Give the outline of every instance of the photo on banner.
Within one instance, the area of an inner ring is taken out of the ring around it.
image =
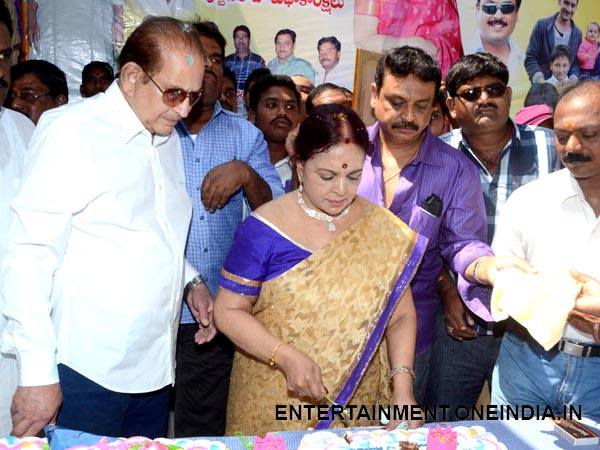
[[[525,69],[525,57],[531,34],[538,20],[553,16],[559,12],[561,0],[520,0],[520,9],[516,9],[517,0],[462,0],[458,3],[459,9],[463,47],[465,54],[473,53],[485,50],[496,55],[508,65],[510,75],[509,84],[513,91],[511,110],[511,116],[523,106],[523,102],[531,86],[530,80]],[[574,23],[581,31],[584,38],[588,24],[594,21],[600,23],[600,9],[598,0],[579,0],[573,19]],[[510,11],[510,6],[505,6],[515,4],[515,11]],[[486,39],[492,46],[485,45]],[[497,48],[496,52],[490,49]],[[506,52],[507,47],[511,50]]]

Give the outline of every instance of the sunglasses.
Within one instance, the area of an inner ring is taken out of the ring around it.
[[[508,14],[513,13],[516,9],[516,4],[512,3],[503,3],[501,4],[483,4],[480,6],[483,12],[489,15],[494,15],[499,10],[504,14]]]
[[[460,93],[457,92],[457,96],[469,102],[473,102],[479,99],[484,91],[487,93],[488,97],[493,98],[498,98],[503,96],[506,92],[507,86],[501,83],[496,83],[486,86],[480,86],[468,89]]]
[[[169,107],[175,107],[183,103],[188,97],[189,101],[190,107],[194,106],[198,102],[203,92],[203,88],[198,91],[193,91],[189,92],[185,90],[178,88],[171,88],[163,90],[148,73],[144,71],[146,75],[152,82],[162,94],[162,100],[165,105]]]

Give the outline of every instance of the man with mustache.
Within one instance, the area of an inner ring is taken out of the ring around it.
[[[428,248],[420,267],[411,284],[418,320],[415,366],[415,399],[420,403],[424,401],[429,365],[429,357],[434,334],[435,316],[441,302],[437,288],[437,279],[444,261],[458,274],[459,288],[474,312],[489,316],[484,305],[480,303],[476,280],[480,280],[480,270],[492,270],[492,251],[486,243],[487,232],[483,197],[477,168],[462,154],[432,135],[428,128],[436,95],[441,83],[441,71],[432,57],[419,48],[405,46],[393,49],[381,58],[376,67],[375,81],[371,86],[371,103],[377,122],[369,130],[372,147],[366,158],[358,193],[375,203],[386,207],[415,230],[429,239]]]
[[[16,181],[20,180],[23,170],[23,163],[26,149],[34,129],[34,124],[24,115],[1,106],[8,95],[11,80],[10,73],[10,58],[12,51],[12,38],[13,26],[10,14],[4,2],[0,2],[0,162],[0,262],[4,256],[5,240],[9,226],[10,216],[10,203],[18,188]],[[7,436],[11,433],[12,426],[10,408],[13,394],[18,386],[17,363],[14,357],[0,353],[0,372],[2,380],[0,384],[0,435]],[[0,337],[6,326],[6,320],[0,313]],[[0,300],[0,310],[2,307],[2,300]]]
[[[541,273],[551,274],[555,278],[563,276],[568,280],[569,275],[584,284],[581,292],[564,292],[559,301],[575,301],[575,310],[599,316],[598,295],[590,299],[588,279],[579,274],[584,273],[596,279],[600,278],[598,259],[600,240],[598,232],[598,219],[600,212],[600,81],[587,81],[579,84],[562,94],[554,110],[554,122],[558,154],[566,168],[533,182],[517,190],[506,203],[496,230],[493,247],[498,254],[523,256]],[[492,403],[511,405],[549,405],[555,412],[562,411],[564,405],[580,406],[585,415],[600,416],[600,403],[597,396],[600,391],[600,344],[589,329],[571,317],[562,332],[562,339],[553,347],[545,351],[521,326],[508,327],[501,346],[492,382]],[[547,317],[547,310],[533,310],[534,316]],[[541,308],[549,308],[543,302]]]
[[[580,73],[579,65],[576,56],[578,48],[582,41],[582,32],[574,23],[573,18],[578,6],[578,0],[558,0],[560,11],[549,17],[538,20],[532,31],[526,53],[525,62],[525,68],[532,83],[542,83],[552,75],[550,68],[550,57],[556,45],[566,45],[571,49],[572,55],[570,61],[569,79],[577,80]]]
[[[518,13],[522,0],[476,0],[476,12],[478,27],[475,35],[471,41],[465,45],[464,52],[468,54],[485,52],[495,55],[508,67],[510,73],[513,77],[519,71],[523,71],[524,52],[516,44],[512,38],[512,34],[518,21]]]
[[[324,70],[317,71],[314,85],[317,86],[326,82],[334,84],[342,87],[353,88],[351,77],[343,73],[339,67],[339,63],[341,55],[341,42],[334,36],[320,38],[317,45],[319,62]]]
[[[275,167],[284,185],[292,179],[292,165],[285,147],[285,143],[289,133],[296,128],[300,120],[300,95],[293,80],[289,76],[283,75],[266,75],[255,82],[250,91],[249,119],[256,127],[262,131],[267,142],[271,162]]]
[[[223,79],[225,39],[213,22],[201,22],[194,25],[206,54],[202,97],[187,117],[177,124],[176,129],[180,138],[183,156],[187,191],[193,203],[192,221],[186,245],[186,258],[201,275],[191,283],[196,285],[202,296],[211,304],[216,293],[220,271],[233,240],[235,230],[243,218],[245,202],[253,209],[283,193],[279,177],[270,163],[267,145],[261,133],[245,119],[235,113],[223,109],[219,101]],[[225,433],[225,417],[233,350],[231,342],[219,333],[213,341],[199,345],[194,342],[198,327],[193,310],[183,305],[177,340],[177,359],[175,393],[175,433],[176,437],[193,436],[217,436]]]
[[[488,228],[487,241],[491,245],[497,220],[506,201],[516,188],[560,168],[560,163],[555,151],[554,133],[549,129],[524,125],[516,125],[509,117],[512,89],[508,86],[509,71],[506,65],[491,53],[478,53],[462,57],[450,69],[446,77],[447,103],[450,114],[461,127],[442,137],[445,142],[460,150],[478,169],[484,194]],[[436,337],[432,348],[430,381],[427,392],[429,405],[450,405],[448,419],[455,419],[454,414],[458,406],[475,407],[486,379],[491,387],[491,379],[505,324],[488,323],[470,312],[461,299],[449,274],[444,270],[438,279],[445,315],[438,314],[436,321]]]

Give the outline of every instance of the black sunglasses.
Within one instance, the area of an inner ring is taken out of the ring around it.
[[[163,90],[153,79],[148,73],[144,71],[145,75],[149,78],[162,94],[162,100],[165,105],[169,107],[175,107],[179,105],[184,102],[186,98],[189,98],[190,107],[194,106],[200,98],[203,92],[203,88],[198,91],[193,91],[189,92],[179,88],[171,88]]]
[[[495,98],[502,97],[506,92],[507,86],[501,83],[495,83],[487,86],[480,86],[468,89],[462,92],[455,94],[459,97],[469,102],[473,102],[479,99],[484,90],[490,98]]]
[[[484,13],[489,15],[495,15],[498,9],[504,14],[508,14],[513,13],[516,9],[516,4],[512,3],[503,3],[501,4],[483,4],[480,6]]]

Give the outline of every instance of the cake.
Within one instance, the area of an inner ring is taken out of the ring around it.
[[[13,436],[8,436],[10,437],[0,439],[0,450],[49,450],[50,448],[48,442],[46,438],[28,437],[23,438],[19,439]]]
[[[448,427],[444,429],[438,427],[431,429],[422,427],[412,430],[404,430],[400,429],[389,431],[382,429],[347,431],[343,439],[332,431],[321,431],[306,434],[302,439],[298,450],[346,450],[371,449],[394,450],[402,449],[417,450],[507,450],[506,446],[498,441],[492,433],[486,431],[484,427],[478,426],[468,427],[464,426]]]
[[[427,436],[426,446],[428,450],[457,450],[457,433],[453,431],[451,427],[443,428],[438,425],[435,428],[430,430]]]

